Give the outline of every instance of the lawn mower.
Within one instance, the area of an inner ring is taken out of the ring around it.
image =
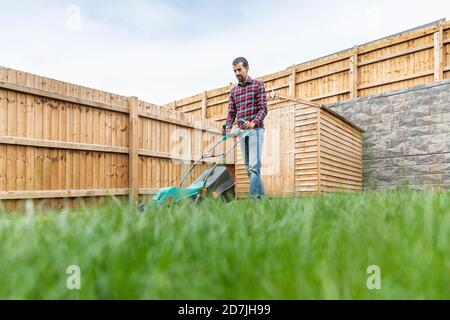
[[[175,186],[163,188],[157,191],[152,200],[153,204],[160,207],[166,205],[178,202],[185,199],[190,199],[196,202],[201,201],[206,195],[210,195],[215,198],[220,198],[226,201],[231,201],[234,197],[234,182],[230,174],[225,166],[218,164],[232,151],[233,151],[240,141],[246,137],[251,135],[255,132],[251,130],[244,130],[237,128],[238,129],[228,131],[197,160],[193,163],[192,167],[185,173],[181,179],[179,186]],[[185,180],[197,165],[207,158],[218,158],[211,167],[204,172],[189,186],[185,188],[182,187]],[[212,151],[218,146],[229,138],[230,137],[239,137],[231,148],[223,153],[218,155],[211,155]],[[237,121],[246,122],[246,120],[240,119]],[[225,128],[225,124],[222,126]]]

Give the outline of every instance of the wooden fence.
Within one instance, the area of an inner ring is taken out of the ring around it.
[[[376,41],[359,46],[305,63],[293,66],[285,70],[259,78],[264,82],[268,91],[273,91],[280,95],[301,98],[323,104],[346,100],[362,96],[367,96],[417,85],[450,78],[450,22],[442,20],[437,22]],[[228,105],[228,97],[233,84],[221,88],[204,92],[188,98],[169,103],[165,107],[207,119],[223,121],[226,116]],[[287,101],[275,101],[269,104],[269,108],[287,105]]]
[[[106,196],[114,195],[120,199],[128,198],[131,193],[134,202],[139,197],[143,198],[154,193],[155,189],[177,184],[188,163],[197,158],[206,147],[220,138],[219,125],[208,121],[198,120],[194,116],[172,111],[141,101],[134,97],[125,97],[19,71],[0,67],[0,210],[24,210],[27,205],[45,208],[53,208],[98,203]],[[208,163],[203,163],[189,176],[190,180],[204,170]],[[234,164],[234,153],[226,158],[225,164]],[[217,154],[226,150],[224,145],[217,149]],[[232,146],[229,140],[227,147]],[[229,166],[233,172],[234,166]]]

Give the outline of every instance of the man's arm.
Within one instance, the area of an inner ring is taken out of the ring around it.
[[[226,130],[230,130],[232,127],[234,123],[236,115],[236,106],[235,101],[233,96],[233,92],[230,93],[229,102],[228,113],[226,123]]]
[[[253,120],[252,121],[256,126],[260,126],[262,123],[268,112],[267,105],[266,89],[265,88],[264,83],[261,83],[261,84],[258,89],[257,98],[257,105],[259,110],[257,114]]]

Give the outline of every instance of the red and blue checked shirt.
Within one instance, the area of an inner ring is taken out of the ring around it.
[[[226,124],[227,130],[231,129],[235,120],[238,124],[239,128],[244,129],[243,122],[238,120],[242,119],[247,121],[251,121],[255,123],[255,128],[264,128],[263,120],[267,114],[267,103],[266,90],[263,82],[251,79],[249,76],[247,79],[244,83],[240,83],[233,88],[230,92],[228,114]]]

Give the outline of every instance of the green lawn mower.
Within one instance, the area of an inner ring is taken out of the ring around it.
[[[196,161],[193,164],[189,171],[185,173],[180,182],[179,186],[175,186],[163,188],[157,191],[152,200],[153,204],[159,207],[170,204],[176,203],[185,199],[192,199],[195,203],[199,201],[207,195],[210,195],[215,198],[220,198],[226,201],[231,201],[234,197],[234,181],[226,167],[219,164],[228,154],[232,152],[241,140],[254,133],[252,130],[242,130],[238,128],[227,132]],[[204,172],[189,186],[184,189],[182,186],[185,180],[196,166],[208,158],[217,158],[212,167]],[[218,155],[210,155],[214,149],[229,138],[229,137],[239,137],[231,148],[223,153]],[[241,119],[237,121],[245,122],[246,120]]]

